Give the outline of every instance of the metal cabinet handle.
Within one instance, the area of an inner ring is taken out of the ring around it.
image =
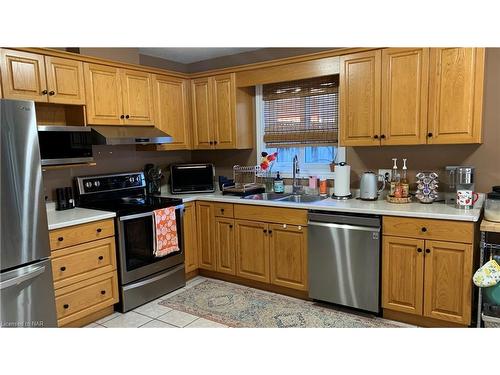
[[[430,131],[427,135],[429,138],[433,136],[433,133],[431,132]]]
[[[272,234],[272,230],[269,230],[269,234]]]
[[[213,141],[209,141],[209,144],[212,145],[213,145]]]
[[[427,228],[426,227],[422,227],[421,230],[423,232],[427,232]]]
[[[43,95],[47,95],[48,91],[49,90],[42,90],[41,94]]]
[[[0,282],[0,290],[3,290],[20,284],[23,282],[33,279],[38,276],[44,272],[45,272],[45,266],[41,266],[41,267],[36,268],[26,273],[15,277],[10,279],[4,280]]]
[[[62,237],[58,237],[58,241],[61,242],[65,239],[61,236]]]
[[[374,135],[374,139],[378,139],[380,137],[378,135]]]
[[[99,260],[103,260],[103,256],[99,256],[98,259]]]
[[[417,252],[420,253],[422,252],[422,249],[421,248],[417,248]]]
[[[100,228],[98,228],[96,229],[97,233],[101,233],[102,231],[102,229]]]
[[[380,137],[381,139],[385,139],[386,137],[383,133]]]
[[[431,252],[430,249],[426,249],[426,251],[425,249],[426,253],[430,253]]]
[[[105,290],[101,290],[101,294],[104,295],[105,295],[106,291]]]
[[[264,234],[267,234],[267,230],[265,228],[263,231]]]
[[[229,228],[232,229],[233,227],[232,223],[231,225],[230,223]]]
[[[65,265],[64,267],[63,265],[61,268],[60,266],[60,271],[63,271],[63,273],[66,269]]]
[[[214,145],[217,145],[218,142],[216,141],[214,141]]]
[[[128,115],[126,115],[125,118],[128,119],[131,117]]]
[[[64,309],[68,309],[69,308],[69,304],[65,304],[63,305]]]
[[[125,118],[125,115],[121,115],[120,118],[123,119]]]
[[[51,96],[55,95],[55,91],[50,91],[49,94]]]

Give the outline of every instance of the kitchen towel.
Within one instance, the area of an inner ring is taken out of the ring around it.
[[[175,206],[154,210],[156,233],[156,245],[154,253],[154,257],[163,257],[169,254],[180,250],[178,244],[178,240],[175,210]]]

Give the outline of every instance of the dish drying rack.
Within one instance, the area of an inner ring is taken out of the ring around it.
[[[222,190],[224,194],[228,194],[245,195],[245,194],[261,192],[265,190],[265,185],[257,182],[257,174],[261,171],[260,166],[246,166],[235,165],[233,168],[233,177],[234,185],[227,186],[223,186]]]

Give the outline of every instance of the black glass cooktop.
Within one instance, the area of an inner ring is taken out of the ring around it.
[[[103,200],[105,199],[99,200],[81,202],[79,206],[81,207],[100,210],[116,212],[118,216],[122,216],[151,211],[158,209],[174,206],[182,204],[182,199],[170,198],[140,195],[140,196],[125,197]]]

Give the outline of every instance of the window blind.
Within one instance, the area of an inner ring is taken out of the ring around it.
[[[263,85],[264,117],[264,142],[267,147],[291,147],[337,145],[338,141],[338,75],[308,79]]]

